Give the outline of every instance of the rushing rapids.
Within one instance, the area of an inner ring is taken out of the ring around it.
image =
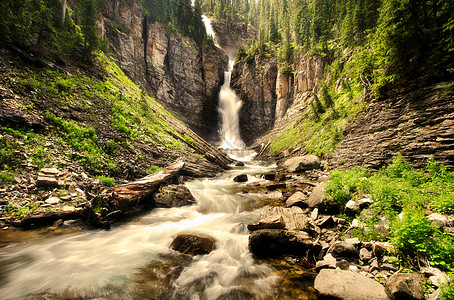
[[[270,297],[277,280],[270,267],[256,263],[248,250],[248,232],[244,224],[255,221],[258,217],[258,213],[253,211],[262,197],[256,194],[243,194],[240,186],[246,184],[233,182],[232,178],[245,172],[249,174],[250,182],[261,182],[260,174],[272,170],[274,166],[249,165],[244,168],[229,171],[213,179],[205,179],[186,183],[198,203],[192,206],[168,209],[157,209],[110,230],[81,231],[57,236],[48,235],[21,243],[10,243],[0,249],[0,299],[43,299],[47,296],[56,299],[68,297],[96,297],[103,299],[134,299],[159,295],[163,299],[217,299],[223,295],[245,293],[257,299]],[[215,249],[209,254],[196,256],[191,260],[183,259],[181,255],[168,248],[173,238],[181,232],[199,232],[213,236],[217,241]],[[170,270],[162,267],[171,265]]]

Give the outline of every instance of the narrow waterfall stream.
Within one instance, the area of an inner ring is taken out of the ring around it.
[[[237,183],[232,180],[234,176],[248,172],[251,184],[263,182],[260,175],[271,170],[276,166],[249,165],[226,172],[216,178],[199,180],[185,183],[197,200],[197,205],[168,209],[157,209],[109,230],[82,231],[58,236],[52,235],[38,236],[31,240],[6,244],[0,248],[0,299],[64,299],[76,297],[103,299],[219,299],[223,295],[243,293],[257,299],[265,299],[271,296],[278,278],[268,266],[255,263],[248,249],[248,231],[245,225],[256,220],[259,214],[253,210],[264,197],[257,194],[245,194],[241,191],[247,183]],[[182,256],[168,247],[177,233],[190,231],[208,234],[216,238],[216,248],[210,254],[197,256],[191,261],[180,262]],[[240,299],[249,299],[246,295]]]

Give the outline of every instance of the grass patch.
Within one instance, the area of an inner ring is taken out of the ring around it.
[[[157,173],[158,172],[164,169],[163,168],[163,167],[158,166],[154,165],[151,165],[148,169],[148,173],[151,174]]]
[[[95,177],[99,180],[99,182],[105,186],[111,187],[115,186],[115,179],[111,177],[105,176],[97,176],[99,177]]]

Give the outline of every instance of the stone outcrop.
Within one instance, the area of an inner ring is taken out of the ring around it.
[[[236,90],[238,95],[243,103],[240,112],[240,132],[243,139],[247,144],[251,144],[256,138],[265,133],[272,128],[275,120],[276,102],[276,81],[278,69],[274,58],[256,57],[253,63],[249,64],[245,62],[241,62],[235,65],[232,75],[232,87]]]
[[[168,109],[174,112],[193,130],[206,139],[210,139],[218,123],[217,102],[217,97],[223,81],[224,71],[227,67],[227,59],[224,53],[219,49],[208,46],[197,45],[193,40],[176,34],[167,32],[164,25],[157,23],[150,23],[139,2],[116,1],[108,1],[103,9],[99,25],[101,37],[109,39],[117,58],[117,63],[128,76],[136,83],[156,97],[156,99]]]
[[[390,91],[383,98],[373,102],[351,123],[347,126],[343,133],[343,139],[332,156],[330,162],[331,167],[350,167],[356,165],[361,165],[374,168],[379,168],[390,162],[396,153],[400,152],[407,161],[415,167],[424,167],[429,157],[450,166],[454,166],[454,102],[446,100],[454,98],[454,88],[442,88],[440,84],[423,88],[418,87],[420,83],[409,84],[405,89]]]
[[[321,164],[320,160],[317,156],[313,155],[306,155],[304,156],[300,156],[291,158],[284,161],[283,166],[288,172],[292,173],[305,171],[320,168]]]
[[[374,280],[357,273],[349,271],[340,270],[322,269],[315,279],[314,288],[319,292],[321,299],[340,299],[345,300],[358,299],[381,300],[386,300],[390,299],[386,292],[384,287]]]

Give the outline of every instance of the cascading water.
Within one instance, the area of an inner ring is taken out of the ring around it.
[[[245,144],[242,139],[240,133],[239,113],[242,105],[241,101],[235,92],[231,87],[231,77],[235,61],[230,57],[228,66],[228,70],[224,74],[224,81],[219,96],[219,105],[218,110],[221,117],[221,137],[222,141],[220,147],[222,149],[231,157],[236,160],[245,161],[249,161],[257,154],[252,150],[245,149]],[[211,25],[210,19],[205,16],[202,16],[208,36],[212,37],[216,46],[220,47],[216,40],[216,36]]]
[[[224,74],[224,83],[221,88],[219,96],[219,109],[222,119],[221,136],[223,140],[220,147],[224,149],[241,149],[245,147],[245,145],[240,136],[239,119],[239,113],[242,103],[236,94],[234,90],[230,88],[231,75],[235,61],[229,60],[229,69]]]
[[[244,225],[257,219],[259,214],[253,211],[261,197],[256,194],[244,194],[240,192],[242,184],[231,180],[235,176],[244,173],[245,169],[230,170],[216,178],[189,182],[186,185],[197,200],[197,205],[168,209],[157,209],[126,224],[116,226],[110,230],[82,231],[63,235],[40,237],[21,243],[10,243],[0,248],[0,299],[134,299],[215,299],[243,293],[242,299],[269,299],[274,293],[278,278],[268,266],[255,263],[248,249],[248,231]],[[188,231],[209,234],[217,239],[216,248],[210,254],[196,256],[189,262],[169,247],[174,235]],[[249,165],[247,171],[251,182],[263,182],[259,175],[269,171],[276,166],[268,167]]]

